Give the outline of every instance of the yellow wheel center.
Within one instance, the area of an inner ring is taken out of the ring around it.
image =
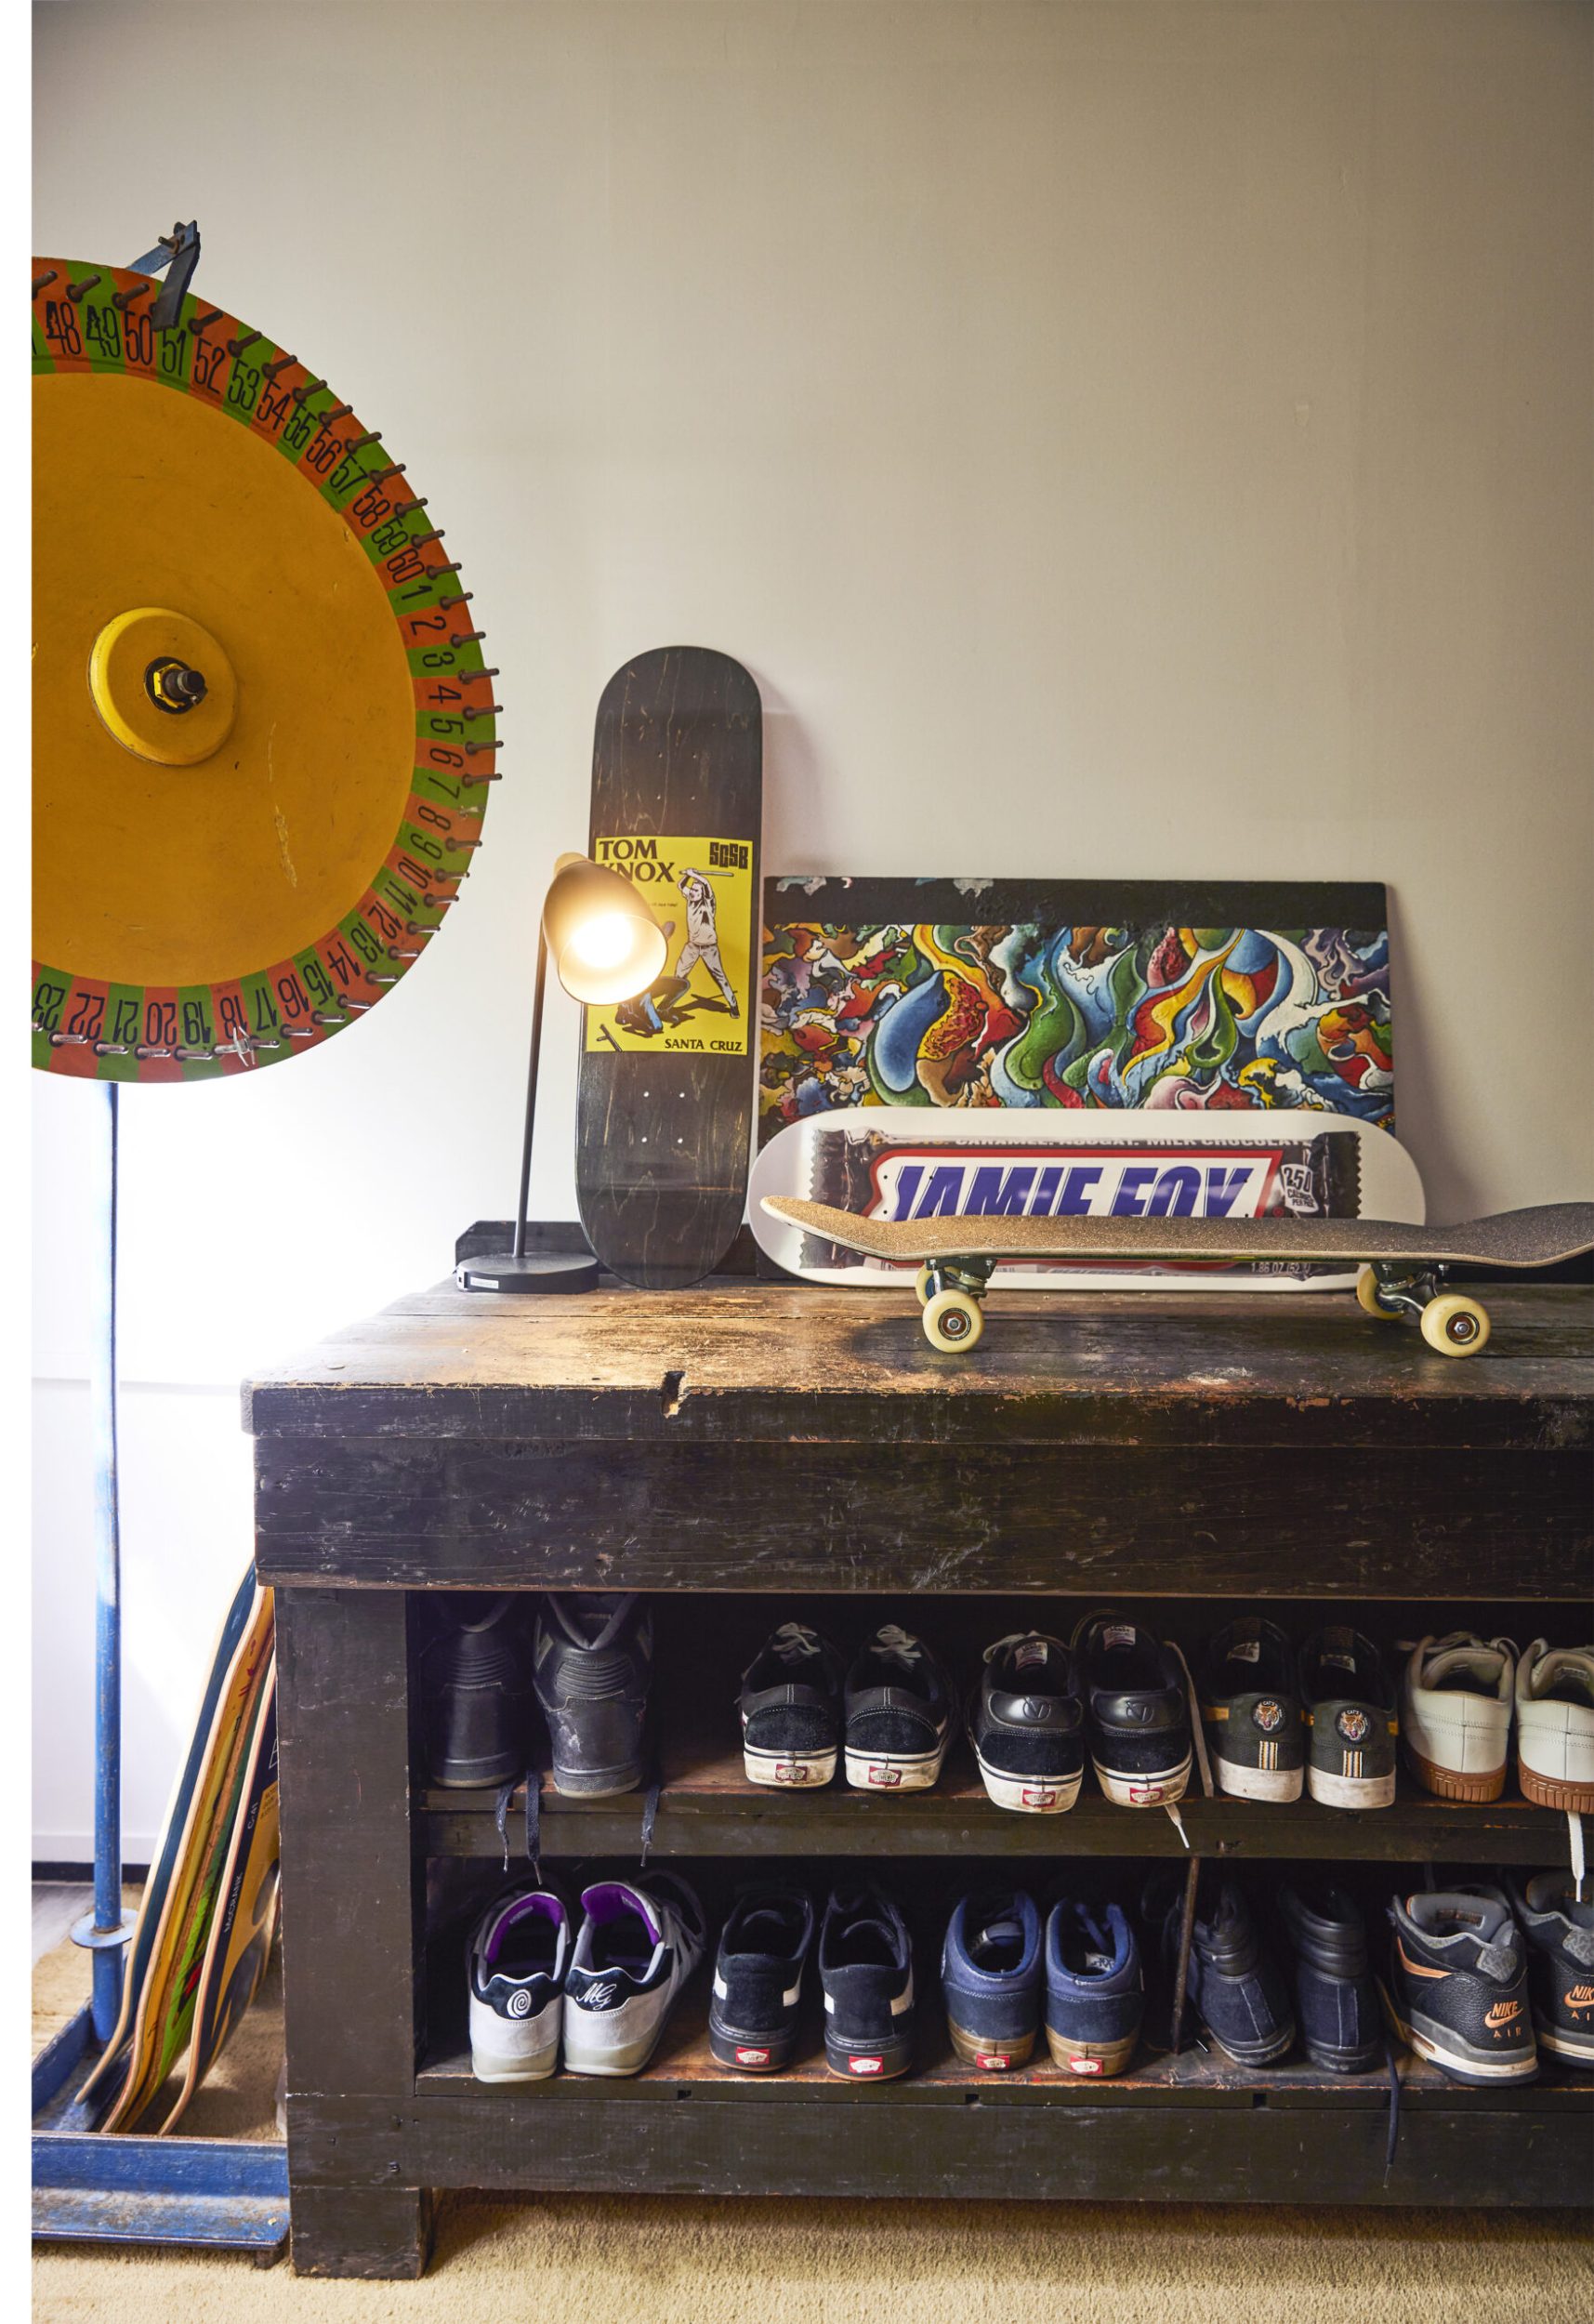
[[[94,705],[109,733],[128,751],[144,759],[169,766],[193,766],[211,757],[231,735],[237,709],[237,679],[220,643],[200,624],[178,614],[155,608],[138,608],[115,616],[98,635],[89,659],[88,684]]]
[[[114,984],[175,989],[220,982],[290,957],[314,943],[353,907],[393,844],[415,767],[415,708],[405,653],[382,582],[349,527],[269,442],[186,395],[138,376],[75,373],[34,379],[34,955]],[[200,674],[205,693],[185,710],[171,707],[184,683],[162,664]]]

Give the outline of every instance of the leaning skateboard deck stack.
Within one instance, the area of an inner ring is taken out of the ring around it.
[[[252,1567],[242,1581],[217,1635],[191,1745],[175,1787],[127,1957],[122,2009],[116,2027],[80,2093],[84,2102],[98,2102],[99,2130],[167,2130],[178,2119],[246,2008],[263,1975],[275,1929],[277,1840],[274,1631],[271,1591],[256,1584]],[[181,2088],[159,2122],[151,2119],[156,2101],[187,2051],[187,2065]]]

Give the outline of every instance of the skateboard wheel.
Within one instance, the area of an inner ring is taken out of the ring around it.
[[[1394,1321],[1399,1319],[1398,1311],[1384,1305],[1378,1296],[1378,1282],[1375,1269],[1371,1265],[1363,1264],[1359,1267],[1356,1278],[1356,1296],[1360,1306],[1365,1313],[1381,1320]]]
[[[933,1293],[933,1270],[927,1264],[919,1266],[916,1278],[916,1291],[921,1308],[927,1304]]]
[[[974,1347],[982,1334],[983,1317],[977,1301],[961,1290],[946,1289],[930,1298],[924,1306],[922,1317],[923,1331],[931,1345],[939,1349],[964,1351]]]
[[[1425,1341],[1435,1351],[1452,1356],[1469,1355],[1481,1352],[1490,1338],[1490,1322],[1486,1310],[1478,1302],[1461,1294],[1448,1294],[1429,1301],[1422,1313],[1420,1326]]]

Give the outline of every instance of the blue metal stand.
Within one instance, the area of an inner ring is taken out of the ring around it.
[[[121,1613],[118,1459],[117,1285],[119,1089],[114,1081],[95,1085],[105,1108],[104,1133],[96,1149],[94,1217],[101,1262],[95,1274],[90,1376],[96,1564],[96,1621],[94,1909],[71,1931],[74,1942],[93,1949],[91,2014],[96,2044],[103,2048],[114,2030],[122,2000],[123,1949],[136,1917],[121,1906]]]
[[[103,1129],[96,1144],[95,1216],[97,1250],[90,1374],[95,1481],[96,1622],[94,1908],[71,1934],[93,1953],[91,2000],[35,2060],[33,2074],[33,2234],[46,2238],[186,2244],[248,2251],[269,2262],[284,2249],[289,2229],[285,2145],[98,2133],[74,2094],[114,2031],[121,2007],[125,1947],[136,1917],[122,1908],[121,1771],[121,1612],[117,1385],[118,1084],[109,1080],[93,1085]],[[156,329],[175,322],[199,255],[198,223],[189,222],[134,262],[134,271],[167,278],[151,311]]]

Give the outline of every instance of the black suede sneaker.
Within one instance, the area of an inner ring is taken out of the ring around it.
[[[1369,1960],[1365,1925],[1360,1908],[1335,1882],[1305,1877],[1278,1890],[1276,1904],[1291,1953],[1297,2022],[1309,2057],[1328,2071],[1349,2074],[1370,2071],[1383,2054],[1382,2021]]]
[[[1482,2086],[1532,2080],[1537,2072],[1537,2055],[1528,1994],[1524,1941],[1503,1894],[1481,1888],[1396,1896],[1388,1909],[1393,1935],[1386,1997],[1397,2032],[1417,2056],[1430,2061],[1454,2080]]]
[[[648,1702],[652,1669],[652,1613],[632,1594],[571,1592],[547,1595],[537,1619],[534,1665],[535,1692],[549,1731],[554,1782],[561,1792],[597,1797],[614,1795],[636,1788],[641,1779]]]
[[[1352,1809],[1372,1809],[1394,1802],[1397,1723],[1393,1686],[1376,1644],[1349,1626],[1332,1625],[1317,1631],[1300,1649],[1300,1684],[1309,1735],[1307,1783],[1311,1797],[1327,1804]]]
[[[1192,1751],[1191,1721],[1182,1669],[1173,1650],[1133,1621],[1112,1612],[1082,1618],[1074,1632],[1073,1646],[1080,1659],[1087,1706],[1087,1724],[1091,1761],[1106,1798],[1115,1803],[1137,1807],[1164,1805],[1182,1799],[1190,1777]]]
[[[845,1758],[847,1780],[853,1788],[895,1791],[931,1789],[940,1775],[950,1736],[953,1696],[944,1670],[926,1644],[894,1623],[882,1626],[860,1651],[847,1677],[845,1695]]]
[[[1538,2049],[1561,2065],[1594,2071],[1594,1900],[1578,1901],[1570,1872],[1551,1871],[1511,1882],[1510,1894],[1518,1923],[1525,1939],[1531,2009]]]
[[[1034,1631],[1004,1638],[985,1649],[983,1672],[968,1706],[968,1734],[985,1789],[995,1805],[1020,1812],[1055,1815],[1073,1807],[1078,1796],[1084,1765],[1084,1699],[1075,1657],[1060,1641]]]
[[[1213,1773],[1220,1790],[1231,1795],[1265,1802],[1292,1802],[1302,1796],[1305,1764],[1305,1735],[1293,1647],[1287,1636],[1273,1621],[1250,1614],[1229,1624],[1209,1640],[1201,1668],[1201,1711]]]
[[[1199,1876],[1185,2000],[1214,2043],[1238,2065],[1261,2067],[1280,2060],[1293,2045],[1296,2028],[1285,1982],[1263,1943],[1245,1895],[1235,1882],[1207,1866]],[[1175,1974],[1185,1882],[1182,1870],[1161,1868],[1147,1884],[1145,1918],[1158,1936],[1169,1986]]]
[[[835,1891],[828,1901],[820,1935],[819,1970],[825,2013],[824,2038],[827,2067],[832,2073],[848,2080],[887,2080],[908,2071],[914,2058],[916,2011],[912,1948],[897,1907],[877,1887],[866,1883],[855,1889]]]
[[[719,2064],[747,2072],[775,2072],[790,2065],[797,2039],[804,1972],[814,1932],[814,1911],[809,1896],[799,1890],[775,1885],[752,1890],[736,1903],[720,1934],[709,2013],[710,2053]]]
[[[743,1675],[740,1706],[744,1770],[749,1782],[780,1788],[811,1788],[831,1782],[836,1772],[840,1741],[845,1666],[838,1651],[810,1627],[788,1621],[775,1630]]]
[[[445,1629],[422,1656],[423,1720],[432,1781],[441,1788],[472,1788],[499,1784],[524,1775],[531,1756],[532,1695],[520,1605],[512,1594],[485,1600],[469,1594],[450,1604]]]

